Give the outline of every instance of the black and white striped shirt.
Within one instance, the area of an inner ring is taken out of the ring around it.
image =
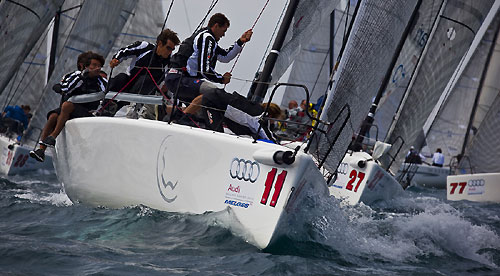
[[[126,72],[130,76],[135,76],[141,67],[148,67],[150,71],[156,82],[159,82],[167,68],[170,64],[170,55],[167,59],[160,56],[153,52],[155,49],[155,45],[145,41],[136,41],[136,42],[120,49],[112,58],[120,61],[121,62],[129,58],[133,58]],[[141,75],[148,73],[144,69],[141,71]],[[153,56],[151,61],[152,54]]]
[[[187,62],[187,70],[190,76],[204,78],[216,83],[223,83],[223,76],[215,71],[216,62],[219,61],[225,63],[229,62],[236,57],[239,52],[241,52],[243,43],[238,39],[228,50],[219,47],[215,38],[210,29],[205,29],[196,36],[194,40],[193,47],[194,52],[189,58]]]
[[[63,94],[67,96],[71,95],[71,96],[91,93],[99,91],[105,91],[107,84],[107,80],[103,78],[99,75],[97,77],[91,78],[82,76],[82,71],[77,70],[71,73],[66,74],[63,78],[60,83],[60,90]]]

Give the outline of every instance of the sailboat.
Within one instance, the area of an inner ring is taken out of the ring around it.
[[[19,98],[15,93],[9,93],[20,83],[15,81],[20,74],[25,75],[21,72],[26,72],[30,65],[36,64],[34,53],[30,54],[34,48],[40,48],[44,39],[46,31],[57,10],[62,4],[64,0],[51,0],[49,1],[24,1],[22,4],[14,1],[4,1],[0,3],[0,24],[3,38],[0,47],[0,56],[3,62],[3,69],[0,73],[0,92],[3,91],[0,99],[3,104],[2,109],[9,105],[29,105],[34,107],[36,102],[29,99],[23,99],[18,102],[10,100],[16,96]],[[40,164],[29,159],[29,152],[33,147],[25,146],[26,139],[21,140],[17,133],[2,133],[0,136],[0,174],[9,175],[30,170],[54,168],[51,163],[44,164]],[[29,65],[23,64],[24,60],[28,60]]]
[[[458,157],[458,163],[456,167],[456,175],[447,177],[447,200],[463,200],[500,203],[500,168],[497,161],[500,156],[498,145],[492,137],[498,133],[498,125],[500,121],[500,83],[497,78],[497,74],[500,67],[498,49],[500,42],[499,37],[500,23],[497,10],[484,37],[483,47],[487,49],[482,55],[486,61],[480,65],[483,70],[478,70],[480,75],[477,79],[477,84],[473,92],[472,102],[469,106],[471,113],[468,119],[468,124],[461,138],[463,144],[462,149]]]
[[[388,168],[395,171],[402,167],[405,174],[425,174],[430,172],[425,169],[440,170],[437,175],[443,175],[442,179],[449,173],[449,169],[435,168],[425,165],[403,164],[404,157],[411,145],[419,151],[424,147],[425,141],[424,125],[442,94],[446,92],[445,88],[447,84],[453,77],[457,67],[463,62],[465,54],[486,16],[492,7],[493,1],[483,1],[460,6],[454,1],[445,1],[441,8],[437,23],[433,27],[421,56],[408,84],[404,95],[387,134],[385,141],[392,144],[399,139],[404,142],[402,150],[397,153],[391,149],[390,155],[396,156],[396,161]],[[404,176],[403,180],[407,180],[405,186],[412,180]],[[442,187],[444,183],[442,180],[441,184],[434,184]]]
[[[207,212],[229,211],[234,217],[234,224],[240,225],[245,232],[249,242],[259,248],[265,248],[275,241],[286,224],[309,197],[330,198],[330,193],[323,174],[318,168],[316,159],[302,148],[292,148],[253,139],[165,122],[141,119],[129,119],[113,117],[76,118],[68,121],[62,133],[58,136],[54,154],[54,160],[57,176],[63,184],[66,193],[72,201],[91,205],[117,208],[134,205],[143,205],[160,210],[199,214]],[[346,48],[345,64],[341,61],[340,68],[347,68],[336,83],[343,83],[348,77],[348,69],[354,65],[355,55],[370,56],[373,63],[377,60],[371,51],[379,50],[390,57],[398,43],[415,6],[403,4],[398,1],[362,1],[359,14],[354,24],[355,31]],[[258,87],[268,81],[280,48],[300,1],[292,0],[289,4],[278,34],[264,68],[261,81],[257,87],[255,98],[264,99],[268,87]],[[390,58],[364,68],[367,72],[376,67],[390,69]],[[375,42],[366,35],[375,32],[381,34],[382,42],[375,48],[370,47]],[[345,153],[348,143],[338,139],[339,152]],[[325,120],[322,124],[327,128],[332,126],[332,121]],[[284,84],[277,83],[270,95],[271,101],[277,87]],[[397,24],[394,32],[385,31]],[[356,47],[363,46],[366,54]],[[377,82],[375,75],[371,81]]]

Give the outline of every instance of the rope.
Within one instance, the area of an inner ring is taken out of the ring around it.
[[[288,4],[288,0],[287,1],[287,3],[285,3],[279,18],[274,29],[265,51],[258,67],[257,72],[261,70],[260,69],[264,61],[269,48],[277,30],[279,26],[279,22],[280,23],[286,9]]]
[[[174,1],[175,0],[171,0],[171,2],[168,10],[160,32],[160,34],[162,33],[166,25],[167,20],[171,11]],[[148,66],[149,67],[151,66],[154,56],[155,56],[158,45],[158,42],[157,42],[151,54],[151,55]],[[141,85],[139,91],[142,90],[144,83],[144,78],[141,83]]]
[[[218,2],[218,0],[212,0],[212,1],[206,14],[199,24],[196,28],[194,32],[193,33],[197,32],[201,27],[204,23],[206,19],[210,13],[216,5]]]
[[[269,0],[267,0],[264,6],[260,12],[257,18],[253,24],[251,28],[251,30],[253,30],[260,18],[263,12],[267,6],[269,2]],[[239,52],[233,65],[232,66],[231,71],[230,69],[229,73],[233,73],[232,72],[235,66],[238,61],[241,54],[245,46],[245,43],[242,47],[241,51]]]

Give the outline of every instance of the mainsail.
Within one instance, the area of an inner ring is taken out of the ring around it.
[[[398,167],[402,163],[404,156],[411,145],[419,149],[423,147],[424,141],[423,126],[456,68],[459,64],[491,7],[494,2],[489,0],[471,2],[467,1],[451,0],[446,3],[432,37],[426,47],[426,54],[420,61],[419,67],[412,79],[402,104],[385,140],[392,145],[399,136],[406,142],[400,152],[394,165]]]
[[[331,172],[335,171],[339,162],[344,155],[351,139],[351,135],[357,130],[370,107],[372,99],[382,85],[384,76],[390,68],[392,59],[401,40],[404,32],[416,7],[417,1],[409,3],[395,0],[381,1],[369,0],[371,1],[362,1],[357,15],[336,75],[333,89],[329,95],[321,118],[332,123],[345,105],[349,106],[351,112],[347,129],[343,130],[328,156],[326,154],[335,134],[339,131],[338,129],[346,114],[342,114],[343,118],[334,125],[329,131],[327,137],[320,135],[315,135],[310,147],[311,153],[321,160],[326,157],[325,167]]]
[[[83,4],[81,9],[62,52],[59,57],[54,70],[47,84],[40,94],[41,99],[38,107],[30,124],[30,128],[42,129],[46,121],[45,114],[50,110],[56,108],[59,104],[60,96],[52,91],[52,86],[59,81],[62,76],[66,73],[76,70],[76,59],[79,54],[86,51],[94,51],[106,57],[128,18],[130,12],[134,7],[137,1],[129,0],[125,1],[115,0],[104,1],[94,0],[86,0]],[[39,133],[32,132],[32,135],[38,135]]]
[[[498,12],[493,20],[489,25],[486,32],[478,33],[478,37],[479,43],[476,43],[474,52],[471,56],[468,62],[455,85],[447,91],[447,96],[432,124],[426,136],[426,143],[430,151],[441,148],[445,158],[445,164],[448,164],[453,157],[461,154],[471,116],[476,97],[481,94],[481,84],[483,74],[486,74],[486,67],[496,44],[495,39],[498,35],[500,20]]]
[[[0,2],[0,31],[2,34],[2,40],[0,43],[0,60],[2,60],[2,70],[0,70],[0,92],[2,92],[23,62],[54,16],[58,8],[63,4],[64,0],[26,0],[22,1],[4,1]]]
[[[292,24],[288,30],[287,37],[281,49],[272,73],[272,81],[277,82],[300,52],[300,50],[305,48],[309,43],[311,37],[320,29],[321,23],[330,18],[330,14],[338,4],[340,0],[309,0],[305,1],[300,1],[294,16]]]
[[[408,35],[391,74],[389,81],[385,84],[386,88],[376,110],[374,123],[377,127],[378,131],[378,138],[384,140],[396,111],[403,96],[407,88],[411,78],[422,55],[425,46],[429,39],[429,36],[438,16],[439,12],[445,1],[423,0],[417,12],[416,18],[409,35]]]
[[[308,88],[310,95],[310,102],[313,103],[327,91],[329,82],[329,78],[333,64],[330,62],[335,60],[342,45],[345,26],[345,21],[350,22],[352,18],[352,11],[355,9],[346,5],[353,5],[353,3],[346,3],[342,0],[336,9],[328,16],[324,18],[316,32],[302,47],[299,53],[293,62],[292,68],[287,82],[302,84]],[[295,87],[286,87],[281,104],[281,106],[287,107],[289,102],[292,100],[299,102],[305,98],[304,89]]]

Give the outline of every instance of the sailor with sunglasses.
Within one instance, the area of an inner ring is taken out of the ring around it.
[[[125,73],[120,73],[110,80],[110,91],[117,92],[123,90],[124,92],[142,94],[152,94],[156,86],[151,77],[152,76],[157,85],[161,82],[166,70],[170,64],[170,55],[180,41],[176,33],[169,29],[165,29],[157,38],[156,45],[145,41],[138,41],[120,49],[112,58],[110,62],[110,67],[114,68],[123,61],[132,57],[130,64]],[[141,70],[142,66],[148,68],[148,70],[144,69]]]

